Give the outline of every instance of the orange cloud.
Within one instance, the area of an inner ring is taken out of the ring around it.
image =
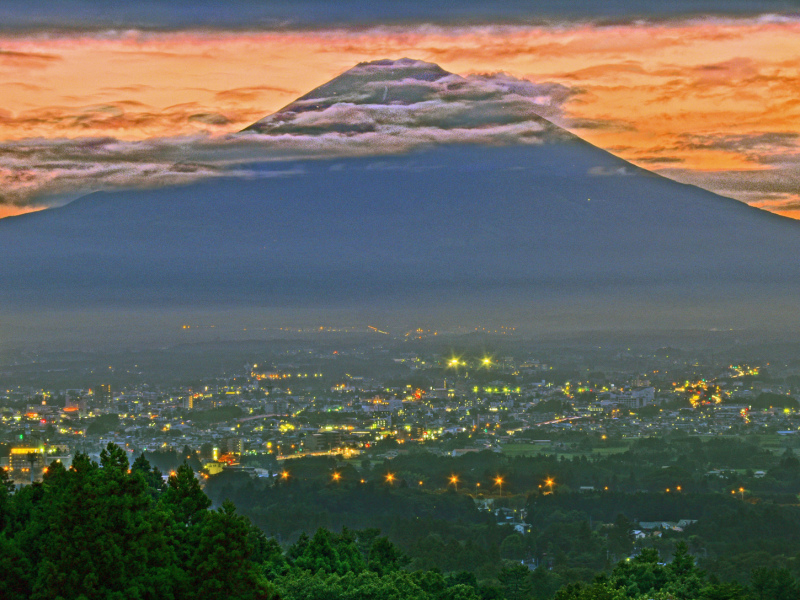
[[[678,178],[674,166],[680,165],[680,177],[762,207],[797,216],[769,195],[770,190],[741,189],[722,183],[719,173],[780,174],[800,186],[800,175],[794,175],[796,152],[775,136],[800,129],[800,20],[759,18],[738,20],[701,19],[690,21],[614,25],[568,24],[548,26],[396,27],[355,30],[226,33],[189,31],[165,33],[78,34],[57,36],[10,36],[0,40],[0,83],[5,91],[0,118],[0,139],[113,136],[128,141],[202,133],[234,132],[271,113],[360,61],[406,56],[439,63],[444,69],[461,74],[503,72],[536,82],[560,84],[572,90],[552,119],[593,143],[638,164]],[[758,145],[745,147],[740,142],[749,136],[762,136]],[[725,140],[729,143],[689,143],[690,139]]]

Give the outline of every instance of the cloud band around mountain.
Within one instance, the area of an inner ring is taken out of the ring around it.
[[[400,60],[376,65],[362,65],[238,134],[203,134],[137,141],[122,141],[114,138],[36,139],[0,143],[0,180],[3,190],[0,202],[20,206],[62,201],[84,191],[124,187],[146,187],[191,181],[203,177],[246,175],[250,172],[239,166],[259,161],[346,156],[403,152],[426,145],[456,143],[506,144],[556,141],[569,135],[542,118],[560,115],[563,103],[575,93],[564,85],[549,83],[537,84],[500,74],[460,77],[419,61]],[[100,118],[125,119],[125,113],[114,107],[97,107]],[[213,124],[225,116],[190,114],[184,118],[208,120]],[[411,76],[403,76],[410,68]]]

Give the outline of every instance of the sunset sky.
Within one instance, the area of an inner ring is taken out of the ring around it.
[[[56,11],[45,15],[40,23],[26,21],[20,4],[17,21],[6,19],[0,35],[0,218],[60,203],[89,189],[150,183],[158,165],[150,165],[147,148],[164,143],[175,153],[194,144],[225,145],[226,135],[240,130],[362,61],[407,57],[431,62],[460,75],[499,73],[541,84],[558,84],[563,93],[548,98],[547,118],[590,142],[640,166],[788,216],[800,217],[800,16],[788,14],[719,14],[665,15],[633,20],[592,15],[542,19],[480,18],[449,22],[441,14],[355,24],[340,17],[331,27],[324,24],[223,23],[219,26],[156,15],[150,22],[139,15],[119,15],[115,27],[88,13],[72,21]]]

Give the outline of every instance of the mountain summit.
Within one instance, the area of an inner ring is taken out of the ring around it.
[[[243,131],[274,136],[284,135],[365,134],[369,133],[400,134],[410,130],[427,131],[436,142],[435,132],[471,131],[479,130],[487,134],[501,132],[514,133],[521,138],[541,138],[565,134],[543,118],[553,111],[555,103],[570,92],[559,84],[536,84],[516,79],[502,74],[461,76],[450,73],[435,64],[404,58],[397,60],[382,60],[359,64],[280,110],[248,127]]]
[[[786,331],[800,328],[796,299],[800,293],[800,224],[642,170],[559,129],[530,108],[548,106],[546,91],[506,77],[457,77],[429,64],[405,59],[361,64],[252,126],[244,137],[359,140],[374,154],[388,138],[428,140],[405,154],[262,162],[241,172],[181,186],[91,194],[63,207],[0,221],[0,340],[49,338],[61,328],[67,338],[178,340],[184,314],[204,314],[216,337],[247,322],[267,326],[289,323],[347,322],[469,324],[504,322],[529,331],[556,333],[601,329],[651,330],[756,328]],[[469,132],[505,132],[480,139]]]

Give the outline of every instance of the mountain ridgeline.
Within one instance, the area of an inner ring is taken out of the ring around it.
[[[112,320],[117,309],[140,315],[143,328],[156,327],[146,317],[172,310],[237,311],[265,323],[335,314],[341,319],[375,318],[384,323],[410,323],[433,318],[444,324],[496,319],[530,331],[691,328],[797,328],[800,322],[793,305],[800,288],[800,224],[643,170],[585,142],[536,115],[528,115],[527,132],[510,142],[507,133],[520,125],[519,92],[508,89],[510,113],[503,113],[503,94],[495,90],[485,95],[443,71],[424,69],[417,80],[410,62],[381,64],[388,68],[361,80],[347,73],[239,135],[298,135],[376,144],[372,155],[252,163],[232,174],[172,187],[93,193],[62,207],[0,221],[0,305],[32,334],[46,325],[29,315],[98,307]],[[403,139],[397,128],[432,139],[400,153],[385,151],[387,139]],[[508,126],[500,137],[482,141],[471,134]],[[442,105],[441,121],[431,116]]]

